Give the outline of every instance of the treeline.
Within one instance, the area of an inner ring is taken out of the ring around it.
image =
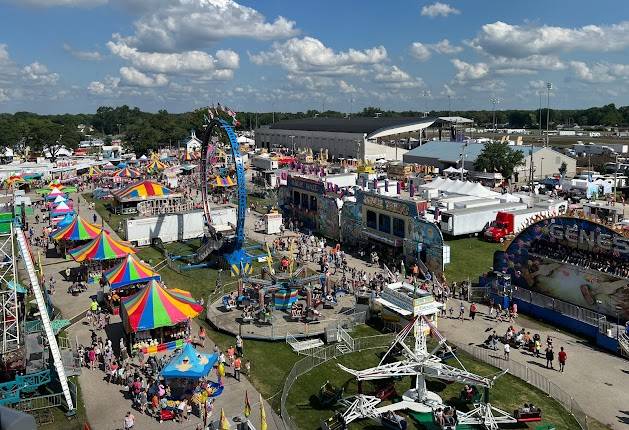
[[[78,132],[77,125],[84,124],[93,127],[92,137],[104,138],[107,142],[119,135],[131,150],[144,154],[168,144],[175,145],[193,130],[201,130],[206,110],[200,109],[188,113],[173,114],[161,109],[156,113],[144,112],[137,108],[124,105],[118,107],[100,106],[94,114],[39,115],[27,112],[18,112],[14,114],[0,114],[0,148],[8,147],[19,153],[27,146],[36,151],[50,151],[54,157],[57,148],[61,145],[74,149],[81,139],[87,138]],[[617,107],[613,103],[606,106],[575,110],[549,110],[550,129],[559,124],[593,127],[620,127],[629,125],[629,106]],[[321,117],[343,118],[348,114],[336,111],[325,111],[310,110],[303,112],[288,113],[284,112],[238,112],[237,117],[240,124],[237,128],[247,130],[282,120]],[[502,127],[519,128],[535,128],[539,126],[540,111],[536,110],[499,110],[495,112],[497,124]],[[428,116],[440,116],[457,115],[472,119],[481,127],[492,127],[494,111],[489,110],[476,111],[431,111]],[[368,107],[357,113],[352,113],[350,117],[416,117],[425,114],[419,111],[396,111],[384,110],[378,107]],[[542,127],[546,128],[546,109],[541,112]]]

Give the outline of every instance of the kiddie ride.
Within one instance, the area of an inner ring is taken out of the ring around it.
[[[460,426],[480,426],[489,430],[498,430],[500,425],[516,423],[517,419],[490,404],[488,394],[496,379],[504,374],[506,370],[490,377],[484,377],[468,372],[447,344],[446,340],[426,317],[421,315],[413,318],[398,335],[383,357],[378,366],[363,370],[353,370],[339,364],[340,368],[355,376],[358,381],[364,381],[409,376],[416,378],[415,387],[404,393],[401,401],[389,405],[378,407],[381,398],[360,394],[342,399],[340,403],[347,408],[344,413],[338,414],[322,424],[323,430],[345,429],[350,422],[359,419],[369,418],[388,428],[405,430],[407,421],[395,411],[408,410],[415,414],[432,414],[434,422],[442,429],[453,430]],[[470,412],[460,412],[444,404],[440,396],[426,389],[426,378],[459,383],[484,388],[484,398],[477,396],[472,400],[474,407]],[[443,348],[456,359],[461,368],[446,365],[435,353]],[[427,349],[425,332],[428,328],[438,340],[438,344],[431,352]],[[391,361],[389,355],[396,350],[402,350],[402,360]],[[412,350],[405,341],[413,330],[416,344]]]

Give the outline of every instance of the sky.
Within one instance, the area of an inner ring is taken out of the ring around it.
[[[182,112],[220,102],[238,111],[304,111],[310,109],[355,112],[369,105],[394,110],[439,110],[536,108],[541,102],[555,108],[581,108],[608,104],[629,105],[629,4],[622,0],[526,0],[513,1],[495,0],[391,1],[355,0],[0,0],[0,112],[30,111],[40,113],[92,113],[99,107],[126,104],[150,111]],[[548,101],[547,81],[553,84]]]

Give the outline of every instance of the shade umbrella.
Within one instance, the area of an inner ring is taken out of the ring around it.
[[[186,343],[183,347],[181,353],[175,356],[165,365],[160,374],[164,378],[168,379],[172,378],[193,379],[199,379],[208,375],[212,369],[214,365],[218,360],[218,353],[209,354],[198,352],[191,343]]]
[[[69,251],[70,256],[77,262],[81,262],[86,260],[91,261],[99,261],[120,258],[122,258],[129,254],[135,254],[135,251],[130,243],[114,239],[107,231],[103,230],[96,237],[89,242],[78,247],[74,248]]]
[[[162,327],[166,327],[173,326],[186,320],[197,316],[203,311],[203,306],[197,303],[182,299],[179,295],[172,294],[157,282],[153,280],[146,286],[136,294],[122,299],[121,306],[121,311],[123,323],[128,331],[134,332]]]
[[[161,279],[160,275],[156,272],[144,262],[138,259],[135,255],[129,254],[126,258],[104,274],[112,290],[129,285]]]
[[[90,223],[80,216],[75,216],[70,223],[62,225],[50,234],[50,237],[54,240],[88,240],[96,238],[101,233],[102,229],[101,227]]]

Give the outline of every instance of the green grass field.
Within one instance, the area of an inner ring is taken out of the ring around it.
[[[300,428],[315,428],[316,423],[333,415],[334,411],[330,408],[320,408],[316,397],[320,388],[327,380],[338,387],[344,387],[345,395],[357,393],[356,381],[338,367],[338,363],[354,369],[362,369],[377,365],[381,351],[370,350],[347,355],[323,364],[297,380],[288,398],[288,411]],[[491,390],[491,403],[504,410],[511,411],[529,401],[542,408],[544,420],[540,423],[533,423],[528,427],[524,425],[519,427],[533,429],[542,424],[553,424],[557,430],[572,430],[579,427],[573,417],[555,401],[533,387],[510,375],[503,375]],[[428,388],[442,396],[447,403],[455,404],[459,410],[469,410],[469,405],[462,404],[457,400],[463,385],[457,383],[447,384],[436,381],[428,381]],[[458,354],[459,358],[468,370],[482,375],[490,375],[496,373],[497,369],[473,360],[464,354]],[[378,428],[369,420],[360,420],[350,425],[350,429],[371,429]],[[410,388],[410,378],[404,378],[394,384],[399,395]],[[373,383],[367,381],[363,386],[363,393],[372,394],[375,389]],[[408,429],[424,429],[411,419]],[[447,364],[457,366],[456,362],[452,361]],[[391,402],[385,401],[383,405]]]
[[[493,264],[493,255],[496,250],[502,249],[502,245],[483,241],[475,237],[451,240],[446,242],[450,246],[451,258],[452,263],[448,264],[445,271],[446,278],[449,282],[456,281],[470,280],[474,282],[478,280],[478,276],[483,273],[489,271]]]

